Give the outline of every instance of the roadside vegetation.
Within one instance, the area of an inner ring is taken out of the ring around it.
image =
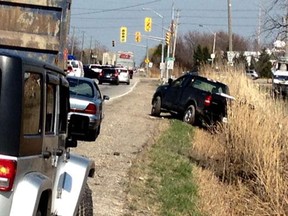
[[[156,139],[154,144],[149,147],[134,164],[130,172],[130,182],[128,196],[129,209],[130,213],[126,215],[156,215],[171,216],[200,215],[197,209],[197,203],[198,199],[197,192],[197,187],[194,180],[194,166],[189,159],[189,152],[191,148],[191,140],[193,136],[194,130],[192,127],[178,120],[173,120],[167,124],[169,124],[168,128],[164,131],[160,137]]]
[[[218,73],[210,69],[205,69],[202,71],[205,75],[228,84],[231,95],[237,99],[231,103],[229,114],[229,122],[219,133],[207,135],[207,133],[199,130],[195,137],[196,142],[194,143],[191,157],[196,158],[197,164],[213,173],[213,177],[217,177],[219,183],[226,185],[226,196],[230,193],[230,199],[224,198],[226,205],[229,201],[230,210],[228,215],[288,215],[288,169],[287,164],[288,160],[287,143],[288,138],[287,115],[287,102],[280,100],[276,100],[272,98],[269,91],[263,91],[255,82],[248,78],[239,71],[244,71],[240,68],[227,67],[220,69]],[[205,211],[210,211],[209,215],[214,215],[215,209],[205,205]],[[208,202],[208,194],[204,199]]]
[[[168,128],[159,138],[155,139],[155,143],[144,152],[131,171],[131,182],[128,198],[131,212],[137,213],[141,212],[145,215],[231,215],[288,215],[288,150],[287,146],[288,134],[288,118],[287,101],[277,100],[271,97],[270,88],[264,88],[255,81],[245,76],[243,68],[239,68],[223,66],[216,71],[210,67],[202,67],[200,74],[226,83],[230,88],[230,94],[236,98],[229,106],[228,123],[212,133],[202,129],[189,126],[175,120],[170,121],[161,119],[160,121],[169,122]],[[150,213],[145,214],[145,208]]]

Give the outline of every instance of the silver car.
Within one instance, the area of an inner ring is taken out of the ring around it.
[[[103,97],[98,86],[94,80],[92,79],[81,77],[67,77],[69,83],[70,99],[70,111],[68,115],[68,120],[71,114],[77,113],[78,114],[84,115],[89,117],[89,127],[86,134],[87,140],[91,141],[95,141],[100,133],[101,123],[104,117],[103,108],[103,104],[104,100],[109,100],[109,96],[105,95]]]

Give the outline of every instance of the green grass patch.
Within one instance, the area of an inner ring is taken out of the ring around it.
[[[183,216],[188,215],[200,215],[197,211],[196,207],[197,197],[197,188],[193,180],[193,167],[188,158],[188,153],[191,148],[191,140],[193,133],[193,127],[182,122],[181,121],[173,120],[169,128],[159,139],[155,145],[151,149],[149,156],[151,162],[149,165],[149,172],[148,174],[149,178],[146,186],[152,188],[157,195],[156,198],[160,205],[160,209],[161,215],[170,216],[179,215]]]

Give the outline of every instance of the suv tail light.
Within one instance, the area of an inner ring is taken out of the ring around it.
[[[0,191],[9,191],[12,189],[16,173],[17,163],[16,161],[12,160],[0,159]]]
[[[84,113],[91,114],[96,114],[97,110],[97,108],[95,104],[89,103],[91,104],[87,104],[89,105],[85,108]]]
[[[120,74],[118,72],[115,72],[115,77],[116,77]]]
[[[212,99],[212,95],[208,95],[208,97],[207,95],[204,101],[204,105],[206,106],[210,106],[211,104]]]

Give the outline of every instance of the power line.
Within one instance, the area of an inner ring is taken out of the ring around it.
[[[74,15],[74,16],[81,15],[93,14],[106,12],[117,11],[130,8],[141,6],[153,3],[160,1],[161,0],[156,0],[152,1],[144,3],[132,5],[128,6],[122,7],[111,9],[102,10],[91,12],[86,13],[88,12],[83,13],[75,14]]]

